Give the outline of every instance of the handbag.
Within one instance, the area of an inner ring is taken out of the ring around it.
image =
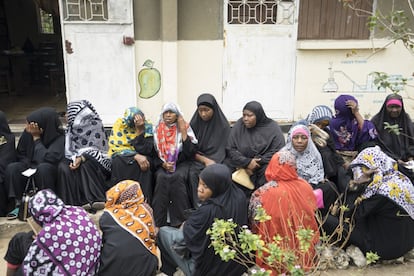
[[[22,199],[18,214],[18,219],[21,221],[27,221],[27,218],[30,217],[30,213],[28,211],[30,198],[37,192],[37,188],[35,184],[34,179],[31,175],[27,181],[24,192],[23,193]]]
[[[251,181],[250,177],[247,172],[244,168],[243,168],[236,170],[232,175],[232,180],[242,186],[251,190],[254,190],[255,187],[253,182]]]

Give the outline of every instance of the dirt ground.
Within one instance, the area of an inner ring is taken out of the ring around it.
[[[322,271],[315,274],[321,276],[368,276],[382,276],[395,275],[410,276],[414,275],[414,259],[412,262],[408,262],[401,264],[379,264],[367,267],[368,268],[359,269],[353,266],[345,270],[334,270]],[[9,240],[15,233],[23,231],[29,231],[30,227],[25,223],[17,220],[13,221],[9,221],[4,218],[0,218],[0,275],[6,275],[6,266],[5,262],[3,258],[7,250]]]

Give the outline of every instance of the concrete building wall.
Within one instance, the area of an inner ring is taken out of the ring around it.
[[[196,108],[196,99],[201,93],[208,92],[216,96],[217,101],[222,105],[223,43],[223,4],[221,0],[200,1],[196,0],[134,0],[135,43],[137,74],[146,59],[155,60],[155,66],[161,73],[162,85],[159,93],[151,99],[137,99],[138,104],[152,121],[157,121],[161,105],[168,101],[177,102],[181,107],[188,121]],[[408,84],[413,84],[412,76],[414,65],[414,57],[400,44],[391,44],[386,40],[377,40],[373,42],[366,40],[362,41],[297,41],[297,58],[294,103],[294,120],[304,118],[315,105],[324,104],[333,108],[333,100],[341,94],[352,94],[359,100],[361,113],[368,118],[374,115],[379,109],[385,97],[391,91],[379,91],[373,87],[369,74],[376,71],[410,78]],[[406,109],[414,118],[414,102],[409,97],[414,98],[414,88],[408,85],[401,94],[406,98]],[[322,88],[329,78],[329,68],[332,65],[334,79],[338,86],[338,91],[333,93],[322,92]],[[372,47],[383,50],[375,54],[372,53]],[[378,5],[384,5],[388,2],[380,0]]]

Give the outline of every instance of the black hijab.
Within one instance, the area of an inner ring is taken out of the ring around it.
[[[236,122],[231,131],[226,149],[229,150],[235,149],[244,157],[240,157],[239,160],[229,160],[231,165],[235,167],[245,167],[250,162],[251,158],[257,157],[262,159],[260,163],[263,164],[268,164],[273,154],[283,147],[285,144],[285,139],[279,125],[271,119],[267,117],[261,104],[255,101],[251,101],[244,106],[243,110],[248,110],[252,112],[256,115],[256,126],[247,129],[243,122],[243,118],[241,118]],[[249,158],[249,161],[244,159]]]
[[[27,116],[27,123],[33,122],[37,123],[39,127],[43,129],[43,133],[41,135],[41,139],[43,144],[47,147],[52,143],[55,139],[64,134],[64,132],[61,126],[62,125],[58,114],[54,108],[48,107],[43,107],[33,112]]]
[[[221,163],[225,157],[225,143],[222,142],[227,140],[230,130],[230,126],[228,121],[213,95],[206,93],[199,96],[197,100],[197,107],[204,105],[213,109],[213,117],[208,121],[204,121],[199,115],[198,110],[196,110],[191,119],[190,124],[198,140],[197,146],[199,153],[213,160],[218,163]]]
[[[205,201],[189,218],[185,223],[183,230],[187,248],[189,249],[195,261],[196,270],[194,275],[242,275],[245,270],[244,267],[232,261],[228,262],[222,261],[218,255],[215,255],[213,248],[208,246],[211,244],[210,238],[206,233],[207,229],[211,227],[215,218],[228,219],[232,218],[234,222],[241,226],[247,224],[247,202],[243,192],[232,183],[230,170],[224,165],[220,164],[214,164],[206,167],[200,174],[200,177],[213,192],[211,198]]]
[[[380,110],[371,120],[374,124],[378,133],[377,141],[383,151],[396,160],[400,159],[406,161],[409,156],[414,156],[414,140],[406,136],[414,137],[414,127],[410,117],[405,111],[402,97],[398,94],[394,93],[387,96]],[[399,117],[395,118],[391,118],[387,110],[387,102],[392,99],[395,99],[400,101],[402,105],[402,109]],[[399,127],[404,134],[397,135],[388,131],[384,127],[384,121],[392,125],[398,124]]]

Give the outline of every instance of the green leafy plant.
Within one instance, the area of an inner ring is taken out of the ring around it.
[[[378,254],[373,252],[367,252],[366,255],[367,264],[371,264],[376,263],[379,259],[380,258]]]
[[[311,247],[311,241],[314,235],[313,229],[300,228],[295,234],[299,242],[298,249],[289,248],[289,239],[276,235],[272,237],[259,235],[254,233],[246,226],[239,227],[231,220],[216,219],[211,227],[207,232],[211,240],[211,245],[214,249],[216,254],[220,256],[222,260],[227,261],[232,260],[241,264],[249,268],[250,275],[271,275],[272,270],[280,273],[286,272],[292,275],[304,275],[304,265],[300,263],[300,256],[307,254]],[[258,207],[256,215],[254,219],[258,222],[263,222],[270,221],[271,218],[262,207]],[[264,269],[256,266],[255,259],[256,256],[262,260],[271,270]]]
[[[397,41],[401,41],[409,52],[414,53],[414,34],[409,25],[410,19],[414,18],[414,11],[411,0],[406,0],[408,9],[406,10],[401,9],[399,5],[397,8],[395,1],[390,1],[391,7],[384,12],[377,8],[374,11],[363,9],[361,7],[362,0],[338,0],[343,3],[344,7],[348,8],[354,11],[357,16],[363,16],[368,17],[367,26],[370,31],[387,32],[388,37],[393,41],[390,43],[396,43]],[[399,1],[400,6],[403,1]]]

